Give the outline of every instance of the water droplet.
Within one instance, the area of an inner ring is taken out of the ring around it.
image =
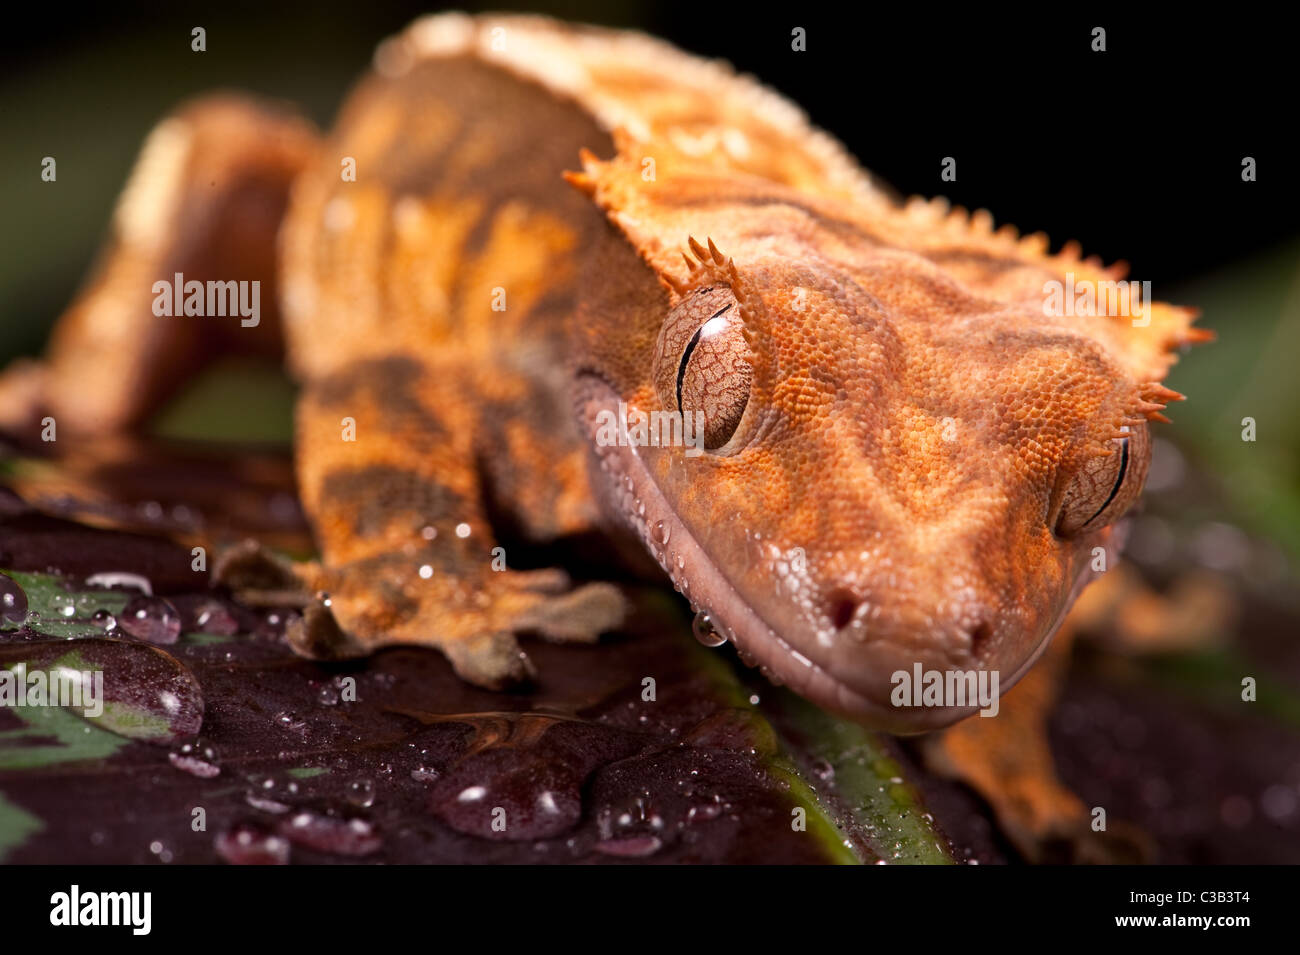
[[[629,838],[604,840],[595,844],[594,850],[603,854],[618,857],[645,857],[653,854],[659,850],[663,844],[657,836],[638,836]]]
[[[562,811],[552,792],[545,790],[538,795],[536,802],[539,811],[546,814],[559,815]]]
[[[368,821],[359,818],[343,819],[306,812],[299,812],[280,824],[279,831],[293,843],[322,852],[351,856],[365,856],[378,851],[382,846],[382,841]]]
[[[418,572],[421,579],[430,579],[433,574],[433,569],[431,565],[425,564],[420,566]]]
[[[708,821],[719,817],[723,811],[722,805],[716,801],[692,806],[688,811],[686,817],[686,822],[690,824],[700,821]]]
[[[215,748],[203,741],[195,740],[183,744],[169,753],[169,760],[173,766],[200,778],[214,778],[220,774],[220,768],[217,764],[217,754]]]
[[[204,701],[201,687],[188,667],[161,648],[137,642],[88,637],[77,640],[78,668],[84,670],[83,686],[93,673],[95,692],[102,707],[96,716],[88,709],[69,708],[104,729],[132,739],[167,745],[197,736],[202,723]],[[21,662],[35,669],[48,669],[67,656],[67,642],[61,639],[46,642],[14,644],[0,643],[0,668]]]
[[[291,808],[293,800],[300,793],[298,783],[292,779],[284,780],[273,775],[251,777],[250,782],[252,787],[245,792],[245,800],[251,806],[261,811],[277,814],[288,812]]]
[[[670,537],[670,526],[663,521],[657,521],[655,525],[655,533],[660,543],[664,545],[668,544]]]
[[[179,638],[181,630],[181,615],[169,601],[155,597],[140,597],[131,601],[121,613],[119,623],[122,629],[130,635],[147,642],[162,645],[175,644]]]
[[[297,733],[304,733],[308,728],[307,722],[295,714],[285,711],[281,711],[274,716],[273,720],[278,727]]]
[[[1283,822],[1295,813],[1297,806],[1297,797],[1295,791],[1284,785],[1276,784],[1268,787],[1261,795],[1260,803],[1265,815],[1277,822]]]
[[[86,579],[86,586],[91,587],[102,587],[106,588],[119,587],[128,587],[138,590],[146,596],[152,596],[152,586],[148,578],[138,574],[124,571],[106,571],[93,574]]]
[[[101,609],[94,612],[92,618],[92,622],[106,631],[111,632],[117,628],[117,621],[114,615],[107,610]]]
[[[709,749],[724,749],[742,752],[771,754],[776,751],[775,741],[764,721],[748,709],[725,708],[708,716],[688,729],[682,736],[682,742],[690,746]]]
[[[286,804],[250,791],[245,794],[245,799],[248,804],[258,810],[274,814],[281,814],[289,811],[291,807]]]
[[[8,576],[0,574],[0,622],[20,624],[27,618],[28,602],[26,594],[18,583]]]
[[[215,848],[219,856],[228,863],[240,865],[283,865],[289,862],[290,845],[288,840],[256,824],[244,823],[218,835],[215,841]]]
[[[347,795],[348,802],[360,808],[369,808],[375,803],[375,783],[370,779],[358,779],[349,784]]]
[[[200,632],[228,636],[236,635],[239,631],[239,623],[230,609],[219,601],[208,601],[198,607],[194,619],[194,630]]]
[[[332,685],[327,684],[319,688],[317,695],[318,701],[323,705],[335,705],[339,703],[340,699],[340,694],[338,689]]]
[[[484,839],[530,841],[556,837],[573,829],[583,817],[583,785],[595,766],[626,755],[642,745],[636,739],[597,725],[557,719],[544,714],[523,714],[510,737],[521,742],[503,747],[498,723],[483,724],[473,745],[477,749],[453,764],[433,782],[428,796],[433,813],[454,830]]]
[[[430,767],[421,766],[411,771],[410,776],[415,781],[427,783],[436,781],[439,777],[437,770]]]
[[[700,643],[707,647],[716,647],[726,643],[726,637],[715,628],[709,615],[702,611],[695,615],[692,625],[692,630],[695,637]]]

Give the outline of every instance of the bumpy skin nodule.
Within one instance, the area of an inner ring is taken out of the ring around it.
[[[815,701],[894,732],[933,729],[970,711],[891,705],[895,670],[997,669],[1005,691],[1042,651],[1103,547],[1114,562],[1116,522],[1141,489],[1148,457],[1147,423],[1175,395],[1160,386],[1178,345],[1198,339],[1189,310],[1148,302],[1143,319],[1047,313],[1043,283],[1116,281],[1123,272],[1080,257],[933,201],[895,205],[832,139],[810,127],[798,109],[747,79],[648,38],[527,17],[422,19],[385,45],[327,141],[275,111],[223,99],[199,102],[167,121],[122,200],[109,257],[60,327],[51,364],[21,367],[0,381],[9,415],[55,405],[68,432],[137,422],[150,391],[104,386],[93,408],[75,403],[78,348],[106,335],[133,369],[171,345],[191,361],[203,352],[182,318],[154,319],[139,288],[180,268],[206,278],[205,256],[254,277],[269,270],[272,226],[287,202],[278,267],[289,366],[302,383],[297,446],[301,492],[321,547],[321,561],[296,571],[308,587],[329,594],[296,635],[303,653],[359,653],[392,641],[439,646],[468,680],[499,687],[530,674],[514,635],[531,630],[556,639],[591,639],[621,620],[623,599],[607,584],[571,589],[563,573],[500,571],[489,513],[495,507],[537,541],[589,530],[610,519],[637,532],[683,593],[750,657]],[[596,422],[622,404],[631,412],[704,412],[709,448],[603,446]]]

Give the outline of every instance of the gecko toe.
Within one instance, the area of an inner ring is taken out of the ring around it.
[[[595,642],[601,634],[615,630],[622,624],[628,613],[628,602],[617,587],[606,583],[591,583],[537,603],[520,621],[521,628],[533,631],[553,642]]]
[[[470,683],[492,690],[503,690],[532,682],[537,674],[535,666],[511,633],[498,631],[443,644],[442,649],[458,676]]]

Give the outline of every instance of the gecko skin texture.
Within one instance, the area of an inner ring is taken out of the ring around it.
[[[1177,394],[1161,385],[1180,347],[1205,338],[1189,309],[1136,300],[1118,267],[1079,254],[934,200],[894,201],[833,138],[812,127],[796,107],[747,77],[639,34],[566,25],[537,17],[443,15],[421,19],[384,44],[327,138],[293,125],[293,138],[256,136],[288,182],[275,269],[289,366],[303,388],[297,423],[298,479],[322,558],[292,574],[330,600],[309,611],[294,643],[317,657],[359,654],[392,642],[438,646],[467,680],[502,687],[532,674],[516,634],[585,641],[618,626],[627,606],[612,585],[572,586],[561,571],[491,570],[499,512],[528,540],[544,541],[597,530],[640,541],[681,592],[745,657],[814,702],[881,729],[908,734],[951,724],[976,708],[893,706],[895,672],[996,670],[1005,692],[1043,652],[1103,550],[1113,564],[1125,513],[1141,493],[1149,458],[1149,424]],[[171,118],[170,137],[118,209],[117,250],[139,282],[169,276],[175,260],[161,256],[150,210],[184,202],[185,142],[203,138],[205,105]],[[610,417],[658,414],[702,421],[702,447],[608,441]],[[1047,308],[1051,283],[1120,287],[1116,315]],[[105,287],[101,282],[77,307],[91,325]],[[355,422],[355,441],[340,441],[342,420]],[[339,176],[345,160],[355,161],[356,181]]]

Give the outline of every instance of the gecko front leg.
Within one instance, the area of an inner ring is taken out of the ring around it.
[[[626,603],[618,590],[610,584],[589,584],[572,590],[562,570],[512,571],[485,514],[488,471],[478,465],[488,453],[504,454],[513,449],[477,447],[478,438],[492,431],[481,419],[486,404],[464,357],[449,353],[427,363],[398,355],[364,360],[308,385],[298,409],[298,469],[303,502],[315,529],[323,560],[298,569],[303,582],[323,595],[331,620],[309,611],[308,625],[295,631],[295,648],[308,655],[348,656],[390,644],[421,644],[440,648],[463,679],[496,689],[531,677],[532,669],[515,636],[530,632],[555,641],[590,641],[622,622]],[[570,451],[555,440],[547,471],[533,472],[534,486],[551,485],[549,520],[568,513],[566,530],[577,529],[581,489],[566,482],[579,480],[581,470],[565,467]],[[547,441],[545,432],[530,440]]]
[[[121,432],[140,426],[170,395],[179,390],[218,352],[277,354],[280,346],[275,239],[295,177],[314,159],[320,140],[310,123],[280,105],[237,95],[211,95],[188,103],[158,123],[149,135],[116,208],[110,234],[97,268],[55,326],[44,359],[18,359],[0,374],[0,427],[21,435],[46,413],[56,418],[60,430],[83,435]],[[227,294],[235,286],[257,291],[258,314],[239,316]],[[187,304],[179,311],[167,306],[184,291]],[[193,288],[207,289],[196,311]]]

